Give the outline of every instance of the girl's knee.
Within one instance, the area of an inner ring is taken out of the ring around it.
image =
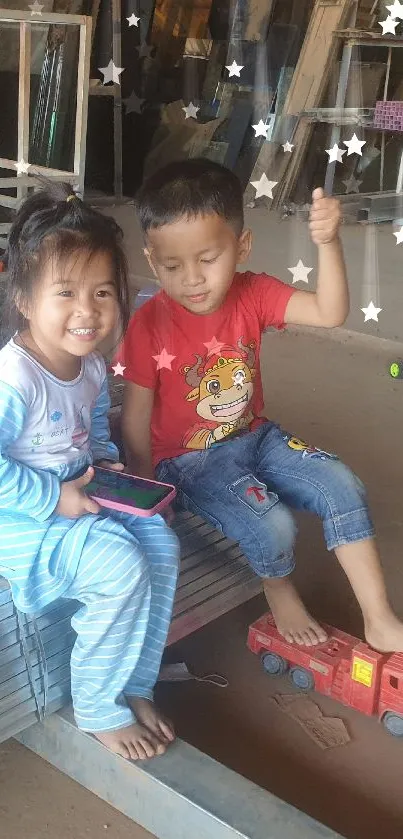
[[[92,537],[85,549],[79,564],[77,584],[100,593],[114,596],[127,591],[133,591],[140,585],[149,585],[149,569],[146,555],[141,546],[130,534],[122,529],[115,528],[113,533],[103,533],[102,527],[99,534],[100,538],[95,538],[95,533],[92,533]]]
[[[120,559],[110,581],[110,594],[116,591],[117,594],[133,593],[142,589],[147,589],[150,585],[150,574],[149,565],[146,555],[141,547],[127,540],[126,550],[122,551]],[[107,573],[105,576],[105,583],[108,583]]]

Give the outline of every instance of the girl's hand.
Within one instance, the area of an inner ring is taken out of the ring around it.
[[[89,513],[93,514],[97,514],[101,511],[99,505],[85,493],[85,487],[90,483],[94,476],[94,471],[92,467],[89,467],[83,476],[71,481],[62,482],[59,501],[55,511],[58,514],[68,518],[78,518]]]
[[[309,224],[312,241],[318,246],[328,244],[337,239],[341,222],[341,209],[340,202],[336,199],[325,196],[324,192],[322,188],[318,188],[313,191],[312,196],[313,200],[310,212]]]
[[[96,463],[97,466],[114,471],[122,472],[125,470],[125,466],[123,463],[119,462],[114,462],[107,460],[101,460]]]

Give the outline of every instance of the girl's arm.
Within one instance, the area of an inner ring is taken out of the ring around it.
[[[104,461],[110,461],[114,463],[119,461],[119,452],[117,448],[110,438],[110,429],[108,416],[108,412],[110,408],[110,401],[107,378],[105,378],[99,395],[91,414],[90,446],[93,457],[94,464]]]
[[[44,521],[54,512],[59,500],[60,492],[60,481],[53,473],[43,470],[36,470],[22,464],[8,456],[7,450],[20,436],[25,424],[28,409],[22,397],[16,390],[2,381],[0,396],[0,510],[10,510],[16,513],[29,516],[40,522]]]

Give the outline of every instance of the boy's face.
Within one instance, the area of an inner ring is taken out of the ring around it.
[[[230,224],[216,213],[192,218],[185,217],[156,229],[150,229],[147,234],[145,253],[153,272],[168,295],[191,312],[200,315],[210,314],[219,308],[232,284],[237,264],[245,262],[249,255],[251,244],[251,233],[247,229],[238,235]]]

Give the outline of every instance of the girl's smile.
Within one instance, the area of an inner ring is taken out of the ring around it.
[[[119,320],[119,309],[111,259],[107,253],[97,252],[89,256],[88,251],[72,253],[63,263],[55,258],[46,261],[32,298],[23,313],[29,324],[21,336],[25,346],[37,356],[43,365],[61,379],[69,379],[77,375],[82,356],[88,355],[113,331]]]

